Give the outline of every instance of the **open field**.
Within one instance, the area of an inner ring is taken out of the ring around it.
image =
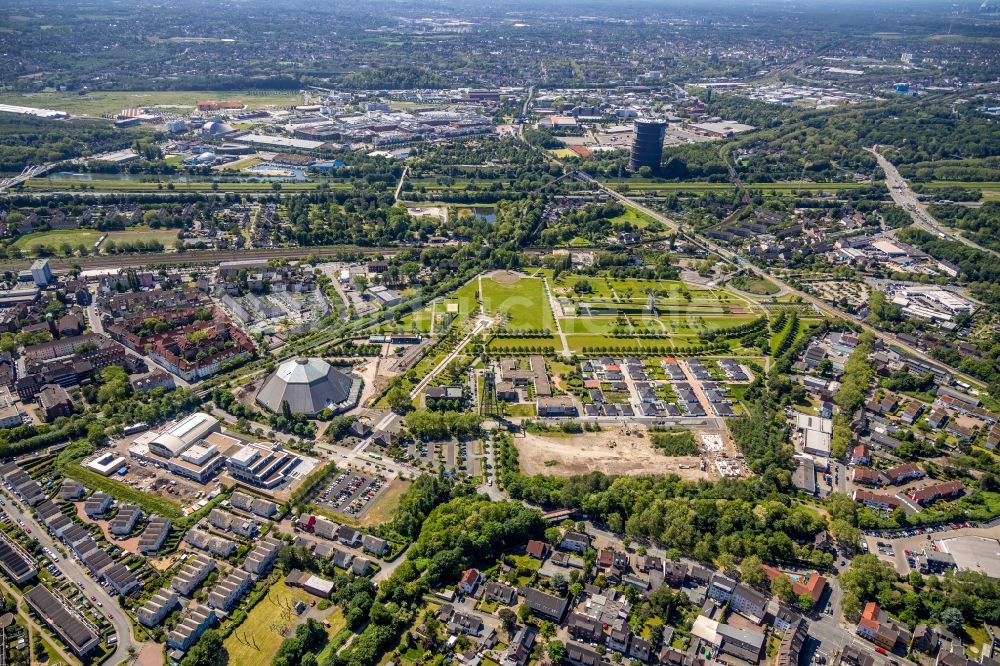
[[[567,476],[595,471],[601,471],[609,475],[622,474],[629,475],[662,474],[673,473],[690,480],[709,479],[709,474],[698,469],[698,457],[666,457],[653,448],[644,430],[634,430],[630,438],[615,428],[601,432],[576,435],[525,433],[524,437],[515,437],[514,441],[517,447],[522,471],[529,475],[540,474]]]
[[[77,464],[66,465],[65,475],[83,483],[89,488],[103,491],[113,496],[120,502],[126,502],[134,504],[142,508],[148,513],[155,513],[175,521],[182,517],[181,507],[175,502],[164,497],[150,493],[139,491],[125,484],[101,475]]]
[[[612,225],[616,227],[620,226],[626,223],[631,223],[635,228],[643,229],[657,221],[649,215],[631,207],[627,207],[624,213],[609,220]]]
[[[291,632],[299,617],[291,610],[297,600],[308,603],[312,597],[303,590],[290,588],[281,580],[271,586],[266,596],[251,610],[246,619],[224,642],[231,664],[269,664],[286,636],[275,630],[279,627],[287,627]]]
[[[402,496],[412,483],[398,479],[393,479],[382,493],[376,498],[372,504],[362,515],[358,523],[360,527],[371,527],[385,523],[392,519],[394,513],[400,502]]]
[[[70,92],[47,92],[0,95],[0,103],[45,108],[65,111],[73,115],[95,115],[120,113],[125,108],[146,107],[158,107],[165,111],[188,111],[196,106],[201,100],[239,100],[251,108],[259,108],[270,105],[289,106],[302,103],[302,96],[296,91],[281,92],[277,94],[253,95],[246,91],[209,92],[205,91],[100,91],[82,95]]]
[[[19,237],[12,246],[28,253],[34,252],[39,246],[46,246],[57,251],[63,243],[68,243],[74,250],[82,246],[89,251],[94,250],[94,245],[101,236],[106,235],[105,243],[112,240],[116,243],[134,243],[138,241],[158,241],[168,248],[175,241],[178,235],[178,231],[174,229],[156,230],[145,227],[138,227],[120,231],[102,232],[90,229],[58,230],[32,233]]]
[[[555,324],[542,281],[537,278],[519,277],[516,273],[498,271],[481,278],[483,303],[488,312],[505,314],[509,327],[515,329],[553,329]]]

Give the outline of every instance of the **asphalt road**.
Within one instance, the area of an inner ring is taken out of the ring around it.
[[[115,650],[105,663],[112,666],[125,662],[129,657],[128,651],[131,646],[141,650],[141,645],[134,636],[131,623],[124,611],[107,591],[91,578],[85,567],[81,564],[36,521],[30,510],[16,500],[8,499],[5,510],[15,521],[22,520],[31,531],[31,536],[38,540],[41,545],[57,552],[61,550],[67,552],[67,556],[61,556],[56,566],[73,584],[81,580],[85,582],[84,591],[87,597],[93,596],[104,605],[99,608],[94,608],[95,612],[106,617],[109,613],[113,616],[110,622],[119,638]],[[10,497],[5,490],[4,494]]]
[[[890,161],[874,149],[868,150],[874,155],[879,165],[886,174],[886,183],[893,201],[908,213],[916,225],[930,232],[992,255],[1000,258],[1000,252],[983,247],[968,239],[959,233],[954,232],[943,226],[930,214],[906,181]]]

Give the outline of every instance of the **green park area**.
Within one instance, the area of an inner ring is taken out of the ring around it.
[[[270,587],[266,596],[251,610],[246,619],[224,642],[231,664],[270,664],[285,638],[285,631],[294,628],[300,618],[293,608],[298,601],[308,604],[314,598],[303,590],[290,588],[281,580]],[[332,620],[330,629],[334,629]],[[340,628],[344,627],[341,619]]]
[[[112,241],[116,244],[134,244],[138,242],[147,243],[151,241],[160,243],[165,247],[170,247],[177,238],[179,231],[172,229],[157,230],[146,227],[134,227],[127,230],[103,232],[91,229],[56,230],[30,233],[19,237],[11,246],[27,254],[35,254],[39,248],[46,248],[56,253],[62,253],[66,244],[74,251],[84,247],[89,252],[94,252],[97,241],[103,236],[108,237],[103,241],[102,246]]]
[[[542,280],[537,278],[519,277],[516,273],[506,272],[498,272],[489,277],[481,277],[483,305],[488,313],[504,315],[507,328],[524,330],[531,329],[554,329],[554,320]]]

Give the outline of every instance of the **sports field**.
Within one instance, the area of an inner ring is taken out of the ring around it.
[[[178,231],[174,229],[157,230],[146,227],[138,227],[125,230],[105,232],[89,229],[57,230],[32,233],[19,237],[12,246],[28,254],[34,253],[39,247],[43,246],[61,254],[63,245],[67,244],[75,251],[82,247],[93,253],[95,244],[101,236],[107,235],[106,243],[113,240],[116,244],[154,241],[158,241],[166,247],[171,247],[178,235]]]

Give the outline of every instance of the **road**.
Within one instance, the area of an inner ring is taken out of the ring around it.
[[[9,187],[13,187],[30,179],[44,174],[60,163],[51,163],[46,165],[27,165],[24,169],[18,176],[8,178],[0,180],[0,193]]]
[[[555,298],[547,279],[543,277],[543,285],[548,299],[555,323],[557,333],[561,341],[562,349],[562,356],[567,357],[572,356],[572,352],[568,344],[568,340],[565,333],[562,329],[560,322],[560,315],[563,313],[561,307]]]
[[[400,179],[394,192],[394,201],[398,203],[399,201],[401,192],[408,174],[409,166],[405,166],[400,178]]]
[[[95,596],[104,606],[93,610],[97,613],[106,615],[111,612],[113,618],[110,622],[118,638],[115,650],[105,663],[112,666],[125,662],[129,657],[129,648],[134,647],[137,651],[141,649],[141,644],[133,634],[132,626],[125,612],[108,592],[94,581],[82,565],[71,555],[67,554],[54,565],[71,581],[85,581],[85,592],[87,596]],[[47,547],[55,552],[68,551],[49,534],[35,519],[31,511],[16,500],[12,499],[7,501],[6,511],[15,521],[22,520],[42,546]]]
[[[908,183],[889,160],[874,149],[866,149],[873,154],[886,176],[886,183],[893,201],[909,214],[915,224],[927,231],[1000,258],[1000,252],[995,251],[981,246],[959,234],[952,231],[941,225],[928,211],[925,205],[920,202],[918,196],[913,192]]]
[[[982,389],[986,388],[983,382],[942,363],[909,344],[898,340],[894,334],[885,332],[807,293],[793,287],[774,275],[710,240],[697,234],[681,233],[697,244],[717,254],[726,260],[748,270],[761,278],[769,280],[786,292],[797,296],[826,315],[850,321],[887,343],[903,350],[912,357],[919,359],[934,367],[942,368],[971,385]],[[581,174],[587,181],[595,184],[602,190],[620,202],[639,210],[675,230],[680,230],[680,224],[664,215],[639,203],[634,200],[619,193],[587,175]]]
[[[158,370],[169,373],[173,378],[175,385],[186,388],[191,388],[191,384],[178,375],[172,373],[168,370],[157,364],[147,357],[136,352],[123,345],[126,355],[139,359],[145,362],[147,366],[151,366],[150,373]],[[91,304],[85,307],[86,316],[91,331],[102,335],[106,335],[103,323],[97,309],[96,300],[92,300]]]

